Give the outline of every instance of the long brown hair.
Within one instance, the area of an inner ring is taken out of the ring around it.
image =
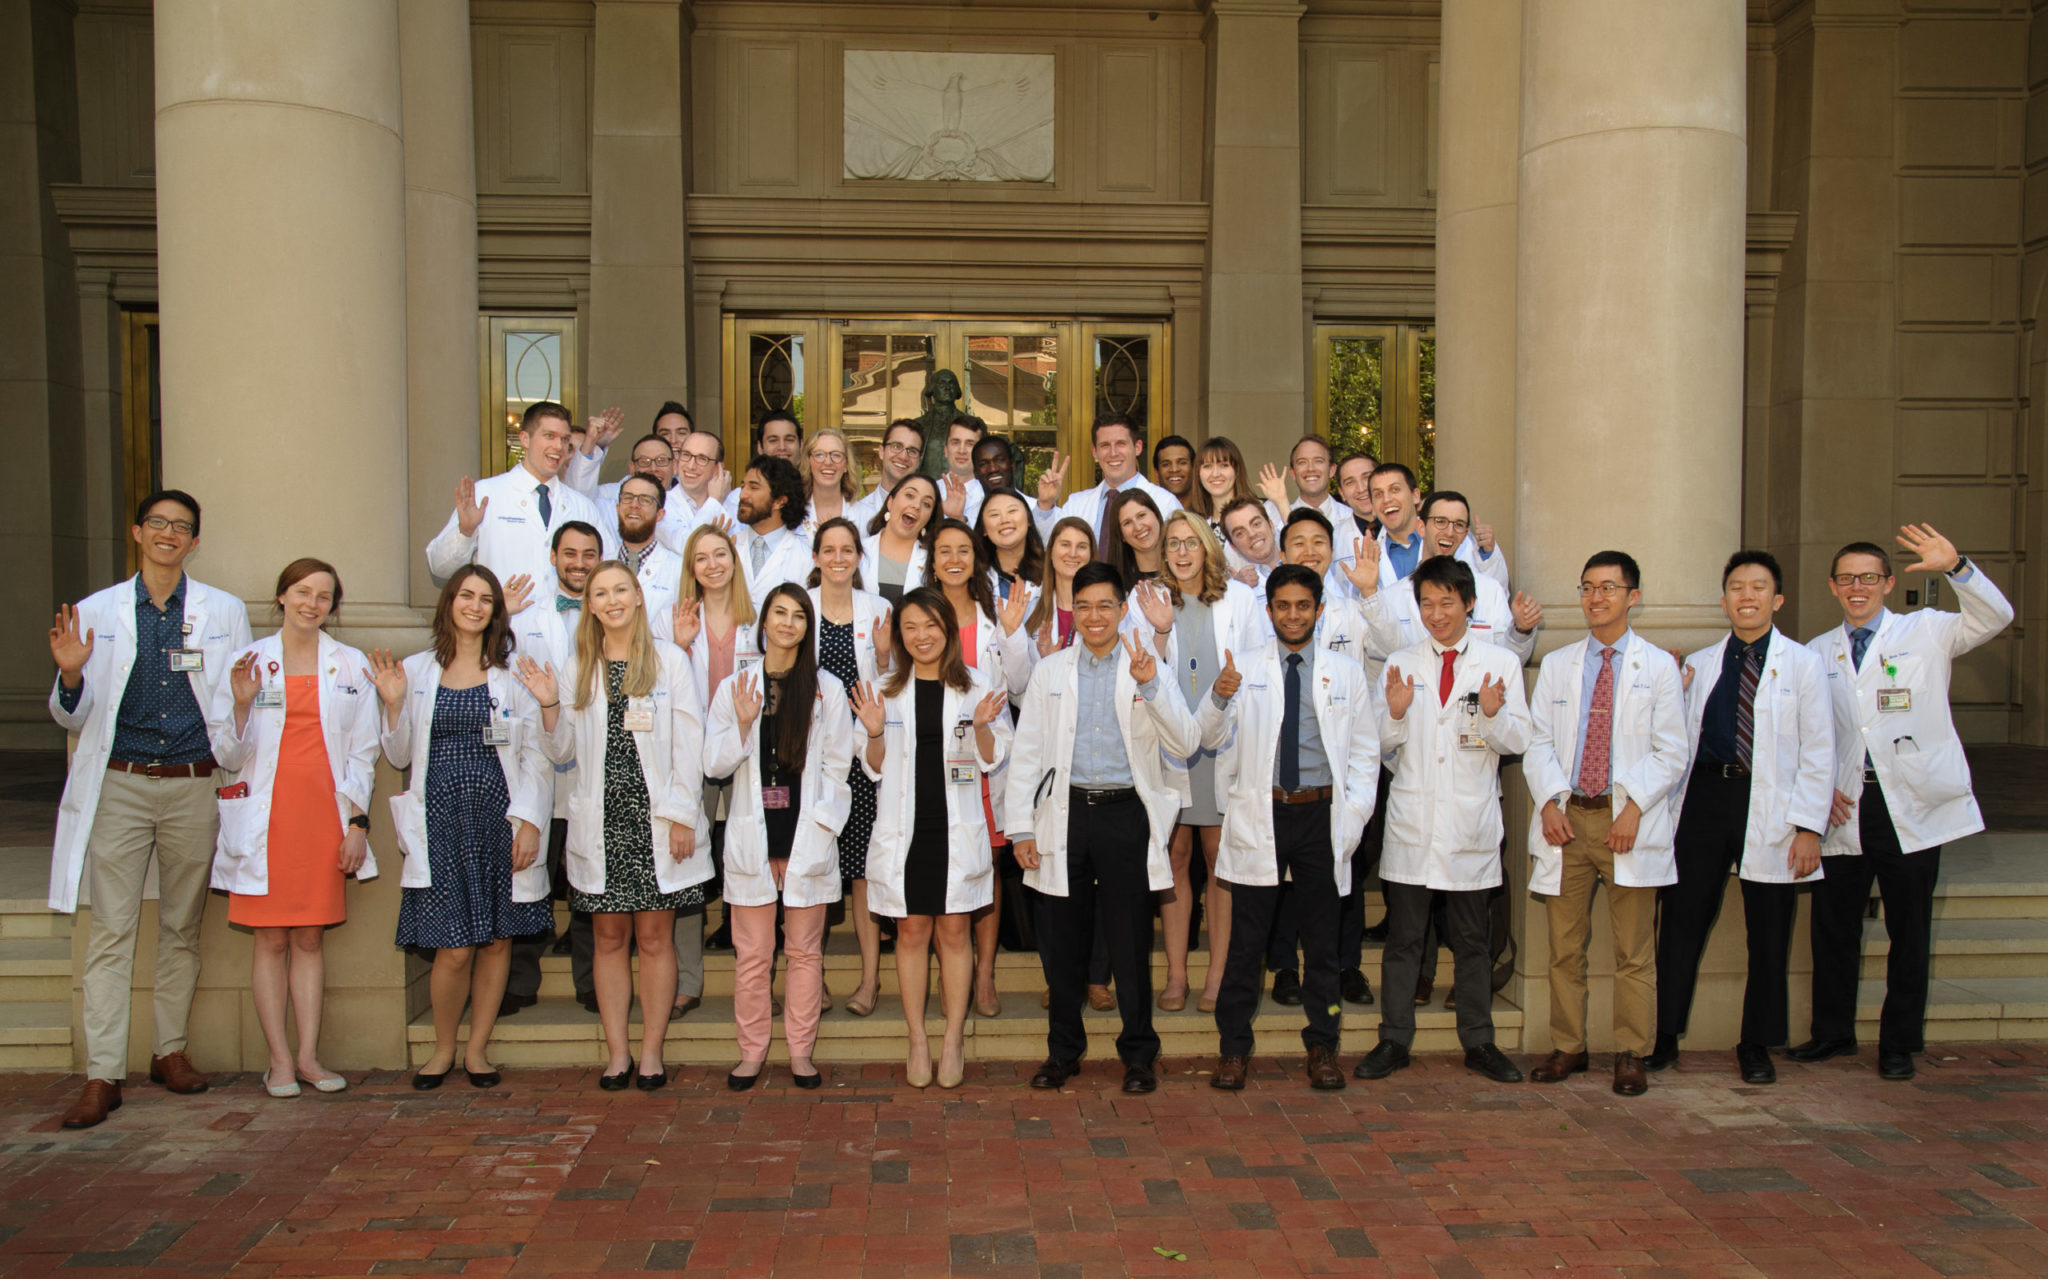
[[[964,522],[949,517],[936,521],[925,569],[924,585],[943,592],[944,588],[939,579],[936,564],[936,540],[938,535],[950,531],[966,537],[973,553],[973,563],[965,587],[967,595],[985,619],[994,620],[997,614],[997,604],[989,579],[989,564],[983,543]]]
[[[1167,537],[1176,525],[1184,526],[1202,546],[1203,555],[1201,584],[1197,597],[1202,604],[1214,604],[1226,594],[1228,579],[1224,570],[1224,558],[1221,547],[1206,520],[1183,508],[1166,518],[1161,536],[1162,572],[1159,580],[1167,587],[1172,604],[1177,610],[1183,603],[1183,594],[1166,558],[1165,543]]]
[[[1183,505],[1210,522],[1219,522],[1223,508],[1239,498],[1251,498],[1259,496],[1252,487],[1243,455],[1233,441],[1223,436],[1211,436],[1197,449],[1193,473],[1193,483]],[[1220,501],[1213,500],[1200,481],[1201,464],[1220,460],[1230,464],[1235,476],[1231,493]]]
[[[341,611],[343,596],[342,584],[337,571],[326,561],[312,557],[301,557],[292,561],[281,570],[273,595],[274,609],[281,619],[283,615],[282,596],[297,583],[317,573],[326,573],[334,584],[333,597],[328,620],[332,620]]]
[[[1112,494],[1106,507],[1103,519],[1104,531],[1098,555],[1100,560],[1117,567],[1126,585],[1134,587],[1140,579],[1136,551],[1125,542],[1121,528],[1121,516],[1126,505],[1138,506],[1151,512],[1161,529],[1161,540],[1157,549],[1163,565],[1163,545],[1164,517],[1153,497],[1141,488],[1134,486]]]
[[[936,481],[920,472],[914,472],[898,481],[869,523],[867,531],[870,535],[879,535],[889,522],[891,507],[906,485],[920,481],[932,489],[932,507],[915,540],[920,544],[929,549],[936,519],[940,514],[942,505]]]
[[[776,599],[789,598],[802,613],[805,623],[791,668],[781,677],[778,699],[772,707],[768,705],[769,686],[765,662],[761,665],[763,711],[773,710],[777,717],[777,740],[774,744],[775,755],[784,773],[800,774],[804,768],[818,685],[814,635],[815,621],[813,607],[804,588],[785,581],[772,588],[762,603],[762,652],[766,653],[765,622]]]
[[[975,532],[983,544],[983,550],[990,565],[1002,574],[999,552],[986,532],[986,519],[991,503],[998,498],[1014,500],[1022,505],[1025,512],[1022,554],[1015,578],[1028,586],[1043,577],[1045,549],[1032,514],[1032,502],[1021,492],[1011,488],[1000,488],[987,491],[975,521]]]
[[[914,663],[906,648],[902,633],[903,610],[912,607],[919,608],[939,624],[946,637],[938,665],[941,681],[956,691],[964,692],[972,688],[972,677],[964,660],[957,615],[942,591],[932,586],[921,586],[903,594],[895,611],[896,623],[892,628],[892,670],[883,690],[884,696],[893,697],[901,694],[914,677]]]
[[[850,585],[856,591],[864,589],[861,571],[858,562],[864,552],[864,543],[861,535],[853,520],[840,516],[823,521],[817,528],[813,542],[814,565],[807,578],[806,585],[814,588],[822,586],[822,572],[816,565],[815,560],[822,547],[823,540],[827,532],[842,528],[852,538],[856,562]]]
[[[601,575],[613,569],[621,573],[631,582],[639,604],[631,624],[632,631],[622,692],[626,699],[651,695],[661,663],[647,622],[644,594],[635,573],[619,560],[606,560],[595,566],[585,583],[583,613],[576,632],[577,666],[574,706],[581,711],[599,696],[609,697],[603,652],[604,626],[591,605],[591,592]]]
[[[1057,570],[1053,553],[1053,549],[1063,531],[1072,528],[1082,533],[1088,540],[1091,561],[1095,555],[1096,540],[1094,531],[1084,519],[1068,515],[1057,522],[1046,539],[1044,569],[1041,592],[1025,625],[1034,634],[1043,626],[1057,617]]]
[[[438,663],[445,670],[457,658],[458,634],[452,619],[452,608],[463,583],[471,578],[479,579],[489,588],[493,599],[492,613],[481,636],[481,662],[484,669],[507,668],[516,643],[510,622],[505,593],[497,576],[488,567],[472,563],[459,567],[444,586],[432,620],[433,649]]]

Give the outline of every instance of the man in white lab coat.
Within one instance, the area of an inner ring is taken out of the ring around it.
[[[1092,429],[1092,455],[1104,478],[1099,485],[1072,493],[1062,505],[1054,505],[1072,458],[1058,455],[1039,481],[1038,500],[1033,514],[1042,538],[1050,538],[1052,528],[1062,518],[1079,518],[1095,531],[1098,549],[1103,545],[1105,531],[1103,521],[1109,495],[1133,485],[1152,496],[1163,519],[1180,509],[1180,503],[1171,493],[1138,474],[1137,469],[1144,445],[1135,422],[1125,414],[1111,414],[1098,419]]]
[[[1821,876],[1821,833],[1826,829],[1835,770],[1830,705],[1821,663],[1814,653],[1775,630],[1771,617],[1783,603],[1781,569],[1768,551],[1737,551],[1724,566],[1722,606],[1732,634],[1685,659],[1691,770],[1677,797],[1679,819],[1674,841],[1677,880],[1661,891],[1658,951],[1658,1036],[1647,1068],[1660,1071],[1677,1061],[1697,982],[1699,964],[1723,900],[1731,866],[1739,872],[1749,961],[1736,1063],[1746,1084],[1772,1084],[1777,1077],[1769,1050],[1788,1039],[1787,972],[1798,886]]]
[[[1476,595],[1473,571],[1460,560],[1439,555],[1414,570],[1426,640],[1391,656],[1385,666],[1385,694],[1380,713],[1381,751],[1396,751],[1380,868],[1387,903],[1389,934],[1383,958],[1381,1041],[1353,1072],[1361,1079],[1380,1079],[1408,1065],[1415,1028],[1415,1001],[1434,894],[1443,895],[1446,939],[1453,953],[1459,1036],[1467,1068],[1500,1082],[1520,1082],[1523,1073],[1495,1044],[1491,1007],[1493,990],[1489,898],[1502,879],[1499,767],[1502,757],[1523,754],[1530,742],[1531,720],[1523,689],[1521,661],[1511,650],[1477,638],[1468,626]]]
[[[1825,672],[1833,710],[1836,782],[1822,857],[1827,876],[1814,890],[1812,918],[1813,1008],[1811,1040],[1786,1053],[1794,1061],[1815,1062],[1856,1051],[1855,1020],[1865,914],[1873,879],[1882,893],[1888,946],[1886,992],[1879,1023],[1878,1061],[1881,1078],[1905,1081],[1915,1075],[1914,1054],[1923,1049],[1934,893],[1942,844],[1985,828],[1949,705],[1952,663],[2011,624],[2015,612],[1993,582],[1930,525],[1906,526],[1896,540],[1915,559],[1905,573],[1942,573],[1957,592],[1960,614],[1929,608],[1900,615],[1884,607],[1895,584],[1890,554],[1871,542],[1852,543],[1835,553],[1829,587],[1843,609],[1844,623],[1809,642]]]
[[[1379,759],[1376,717],[1370,684],[1355,660],[1317,644],[1314,633],[1322,605],[1322,577],[1304,566],[1282,565],[1268,581],[1267,615],[1276,640],[1240,657],[1231,651],[1197,717],[1204,748],[1217,750],[1216,789],[1225,813],[1214,873],[1231,886],[1231,940],[1216,1009],[1220,1056],[1211,1087],[1240,1090],[1246,1082],[1268,934],[1274,923],[1284,887],[1304,956],[1303,1004],[1308,1020],[1302,1034],[1311,1086],[1323,1091],[1346,1085],[1337,1057],[1340,1035],[1338,910],[1350,886],[1349,852],[1372,813]]]
[[[662,509],[663,492],[657,478],[639,473],[624,478],[617,493],[616,527],[620,545],[619,556],[641,583],[646,608],[650,617],[672,610],[679,592],[682,564],[680,552],[672,548],[663,533],[667,512]]]
[[[758,616],[768,592],[783,581],[803,585],[813,565],[813,552],[798,530],[808,511],[800,474],[794,465],[774,455],[759,455],[751,461],[742,480],[738,511],[740,527],[735,534],[736,550],[745,568],[746,584]]]
[[[564,483],[560,473],[572,450],[567,409],[557,403],[540,400],[525,410],[519,434],[522,448],[521,462],[504,473],[478,481],[465,476],[458,485],[455,509],[443,529],[427,544],[426,555],[431,578],[441,584],[463,563],[476,562],[488,568],[510,589],[513,577],[525,576],[541,598],[548,598],[555,584],[549,551],[553,529],[562,522],[578,519],[599,529],[608,554],[616,549],[616,539],[593,500]]]
[[[1684,693],[1677,664],[1669,654],[1632,632],[1630,615],[1641,599],[1639,566],[1626,552],[1600,551],[1582,569],[1578,593],[1589,635],[1544,657],[1532,699],[1533,733],[1522,765],[1535,806],[1528,838],[1532,864],[1529,892],[1544,898],[1550,938],[1549,994],[1552,1053],[1530,1071],[1537,1083],[1559,1082],[1589,1067],[1586,970],[1595,896],[1604,882],[1613,937],[1613,1091],[1629,1097],[1648,1089],[1643,1062],[1653,1046],[1656,1008],[1655,926],[1658,889],[1676,880],[1672,840],[1676,814],[1668,801],[1689,765]]]

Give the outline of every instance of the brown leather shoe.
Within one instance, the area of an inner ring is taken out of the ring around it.
[[[1307,1073],[1312,1089],[1323,1091],[1341,1090],[1347,1086],[1346,1078],[1338,1063],[1336,1052],[1332,1047],[1310,1047],[1307,1057]]]
[[[149,1080],[176,1094],[194,1094],[206,1091],[210,1085],[208,1079],[195,1069],[185,1051],[179,1051],[160,1057],[152,1057],[149,1073]]]
[[[1539,1083],[1555,1083],[1563,1081],[1573,1074],[1586,1071],[1590,1063],[1587,1052],[1567,1053],[1560,1050],[1553,1050],[1546,1059],[1530,1070],[1530,1078]]]
[[[1613,1090],[1616,1094],[1624,1096],[1640,1096],[1648,1090],[1644,1059],[1630,1052],[1620,1052],[1615,1055],[1614,1067]]]
[[[1434,980],[1425,976],[1419,979],[1414,998],[1414,1004],[1418,1007],[1426,1006],[1432,1002],[1434,993]]]
[[[1116,1006],[1115,1000],[1108,986],[1089,985],[1087,993],[1087,1001],[1089,1008],[1095,1011],[1106,1011]]]
[[[1239,1091],[1245,1087],[1248,1073],[1248,1056],[1240,1054],[1221,1054],[1209,1085],[1218,1090]]]
[[[79,1100],[62,1116],[61,1125],[67,1129],[80,1129],[95,1126],[103,1122],[112,1111],[119,1109],[122,1104],[120,1083],[106,1080],[88,1079]]]

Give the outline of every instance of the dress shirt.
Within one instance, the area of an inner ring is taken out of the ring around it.
[[[212,758],[210,740],[187,673],[170,670],[170,651],[188,646],[184,625],[187,579],[181,574],[180,581],[159,611],[139,576],[135,579],[137,655],[118,707],[111,758],[128,763],[173,765],[199,763]],[[83,694],[83,681],[77,689],[61,688],[59,700],[67,711],[75,710]]]
[[[1317,721],[1314,691],[1314,678],[1317,644],[1312,642],[1297,651],[1301,657],[1299,707],[1301,733],[1298,760],[1298,787],[1304,789],[1333,785],[1333,774]],[[1282,643],[1274,648],[1278,667],[1276,675],[1284,691],[1288,657],[1295,652]],[[1274,785],[1279,786],[1279,752],[1275,751]]]
[[[1889,610],[1881,606],[1879,611],[1865,626],[1870,632],[1869,644],[1874,644],[1876,636],[1881,632]],[[1855,632],[1858,628],[1855,624],[1844,621],[1844,632],[1847,637],[1851,654],[1855,654]],[[1855,663],[1857,671],[1861,670],[1861,660]],[[1863,657],[1867,660],[1869,653],[1867,645]],[[1956,580],[1963,580],[1960,574]]]
[[[1076,663],[1078,700],[1075,738],[1069,773],[1070,785],[1093,788],[1131,787],[1134,781],[1117,711],[1117,676],[1127,657],[1120,646],[1113,646],[1106,656],[1098,657],[1084,645],[1077,645]],[[1157,676],[1138,690],[1149,701],[1157,692]]]
[[[637,577],[643,564],[659,548],[659,541],[651,539],[637,550],[621,542],[620,559]]]
[[[1568,776],[1574,783],[1574,794],[1586,742],[1593,699],[1602,665],[1602,649],[1611,647],[1614,651],[1613,663],[1614,699],[1618,704],[1621,680],[1620,662],[1632,636],[1632,628],[1627,630],[1609,646],[1589,635],[1582,668],[1582,683],[1578,717],[1579,729]],[[1610,784],[1595,794],[1604,796],[1612,790],[1613,726],[1610,722]]]
[[[1425,558],[1423,539],[1419,527],[1413,532],[1412,541],[1405,545],[1395,541],[1389,534],[1386,544],[1386,552],[1397,580],[1408,578]]]
[[[1722,670],[1704,708],[1698,758],[1703,762],[1720,765],[1738,763],[1737,734],[1737,716],[1742,668],[1747,653],[1754,647],[1758,655],[1760,665],[1767,665],[1771,632],[1767,631],[1751,644],[1746,644],[1731,633],[1725,646]]]

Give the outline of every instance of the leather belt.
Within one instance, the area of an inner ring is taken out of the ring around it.
[[[208,778],[216,771],[217,763],[211,759],[190,764],[168,765],[144,764],[114,759],[109,759],[107,767],[111,770],[158,779]]]
[[[1333,796],[1333,786],[1310,787],[1287,792],[1276,785],[1272,790],[1273,803],[1288,805],[1299,805],[1327,801]]]
[[[1591,797],[1572,794],[1567,798],[1567,807],[1586,810],[1606,811],[1611,809],[1611,798],[1607,796],[1597,796]]]
[[[1746,778],[1751,775],[1751,769],[1747,766],[1739,764],[1719,764],[1708,762],[1701,762],[1694,765],[1695,771],[1705,773],[1710,776],[1717,776],[1727,779],[1737,779]]]
[[[1863,778],[1865,785],[1878,785],[1880,780],[1875,768],[1866,767],[1863,771]]]
[[[1073,786],[1070,790],[1070,800],[1085,806],[1099,806],[1138,800],[1138,793],[1135,787],[1103,788],[1092,788]]]

